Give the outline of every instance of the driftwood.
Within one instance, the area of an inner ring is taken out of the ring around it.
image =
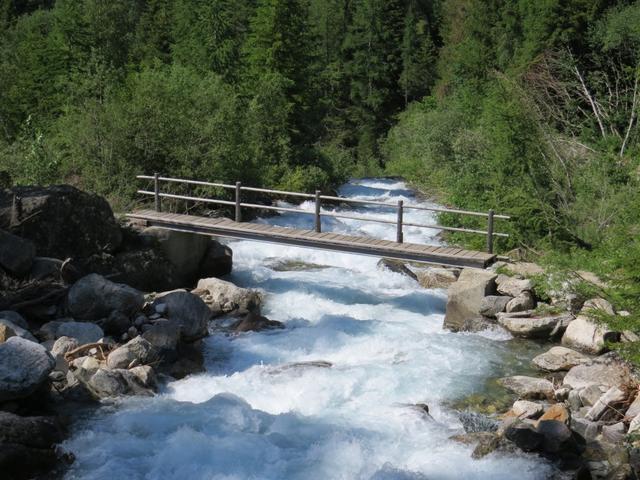
[[[102,357],[102,360],[106,360],[107,356],[103,349],[109,351],[112,347],[108,344],[96,342],[82,345],[74,349],[69,351],[64,355],[65,361],[69,362],[74,359],[75,356],[95,348],[97,349]]]

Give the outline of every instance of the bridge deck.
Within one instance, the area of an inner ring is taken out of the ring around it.
[[[295,229],[255,223],[236,222],[226,218],[214,218],[159,212],[152,210],[142,210],[126,215],[130,218],[144,221],[150,226],[155,226],[178,231],[184,231],[223,237],[261,241],[376,256],[444,265],[484,268],[493,263],[497,257],[493,254],[465,250],[453,247],[442,247],[408,243],[400,243],[369,237],[350,236],[329,232],[318,233],[314,231]]]

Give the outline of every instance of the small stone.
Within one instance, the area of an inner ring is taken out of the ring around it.
[[[138,331],[137,330],[134,326],[130,326],[126,333],[128,334],[129,338],[133,338],[137,336],[138,335]]]
[[[540,418],[540,421],[548,420],[552,420],[568,424],[570,417],[569,412],[565,406],[559,403],[557,403],[550,406],[544,413]]]
[[[130,336],[126,333],[125,333],[120,337],[122,342],[124,342],[128,341],[129,337]]]
[[[587,441],[591,441],[595,440],[598,436],[602,425],[597,422],[593,422],[582,417],[573,415],[571,419],[570,425],[572,430],[577,433]]]
[[[524,291],[514,298],[507,303],[506,308],[507,313],[521,312],[530,310],[535,308],[535,300],[532,294],[528,291]]]
[[[497,288],[498,292],[504,295],[513,297],[517,297],[524,292],[531,292],[533,288],[533,285],[531,281],[527,279],[518,279],[514,277],[509,278],[509,279],[499,283]]]
[[[625,427],[623,422],[619,422],[612,425],[604,425],[602,428],[602,435],[604,439],[608,442],[613,443],[620,443],[624,440],[625,434]]]
[[[158,359],[158,351],[152,344],[142,337],[138,336],[133,339],[124,345],[112,351],[107,358],[107,366],[111,369],[126,369],[135,361],[141,365],[152,363]]]
[[[569,406],[572,411],[578,411],[583,405],[578,391],[576,390],[570,390],[567,400]]]
[[[544,436],[544,441],[542,442],[542,446],[545,451],[549,453],[558,453],[562,451],[574,450],[576,445],[573,439],[571,430],[567,426],[565,422],[554,420],[541,419],[538,423],[536,431]]]
[[[631,434],[640,432],[640,414],[637,414],[631,421],[629,425],[628,434]]]
[[[631,343],[640,342],[640,336],[634,332],[630,330],[625,330],[621,332],[621,336],[620,341],[623,343]],[[618,312],[618,315],[620,315],[620,312]]]
[[[5,342],[9,338],[15,336],[15,332],[12,328],[5,324],[0,324],[0,344]]]
[[[638,394],[627,410],[626,412],[626,416],[630,418],[633,418],[639,414],[640,414],[640,394]]]
[[[572,390],[567,387],[561,387],[557,389],[556,389],[554,393],[554,394],[556,401],[561,402],[568,400],[569,395]]]
[[[498,313],[504,312],[507,305],[513,297],[503,296],[490,295],[483,298],[480,307],[479,313],[484,316],[488,317],[495,318]]]
[[[600,398],[606,390],[604,392],[597,384],[593,384],[585,387],[579,391],[579,395],[582,405],[591,407],[591,406],[595,405]]]
[[[154,309],[156,313],[157,314],[161,316],[167,313],[167,305],[164,303],[160,303],[156,305],[155,305]]]
[[[520,418],[538,418],[544,411],[544,407],[538,403],[525,400],[517,400],[513,405],[511,410],[514,415]]]
[[[139,315],[134,321],[134,326],[139,329],[148,322],[148,320],[146,316],[142,315]]]
[[[585,302],[582,308],[581,313],[585,314],[594,313],[603,313],[607,315],[615,315],[615,311],[611,303],[604,299],[600,298],[593,298]]]

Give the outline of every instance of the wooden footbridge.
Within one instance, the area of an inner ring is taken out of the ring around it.
[[[323,195],[318,191],[314,194],[273,190],[243,186],[239,181],[234,185],[164,177],[157,175],[151,176],[140,175],[136,178],[153,182],[153,190],[138,190],[139,194],[154,197],[155,208],[138,210],[127,215],[129,218],[144,222],[148,225],[168,229],[236,239],[243,239],[399,259],[442,265],[485,268],[497,260],[493,251],[493,237],[505,237],[509,235],[494,231],[494,219],[509,219],[508,215],[496,215],[492,210],[486,213],[416,205],[406,205],[401,200],[396,204]],[[408,243],[403,242],[403,231],[406,226],[483,235],[487,236],[487,252],[470,251],[454,247],[446,247]],[[322,231],[322,217],[338,218],[396,225],[396,240],[392,241],[363,236],[354,236]],[[451,213],[487,218],[487,231],[404,222],[404,212],[409,209]],[[242,221],[242,209],[252,209],[313,215],[315,219],[315,228],[311,231]],[[162,207],[162,199],[169,199],[233,207],[236,218],[208,217],[165,212]],[[374,205],[395,209],[397,219],[391,220],[334,211],[321,211],[322,202],[362,205]],[[249,192],[274,195],[280,198],[292,197],[313,200],[315,207],[313,211],[281,206],[242,202],[242,192]],[[190,188],[210,187],[220,189],[232,189],[235,193],[235,201],[163,192],[160,183],[165,183]]]

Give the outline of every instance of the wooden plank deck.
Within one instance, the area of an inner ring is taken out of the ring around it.
[[[168,229],[236,239],[243,239],[268,242],[383,257],[442,265],[485,268],[496,260],[496,255],[492,254],[449,247],[442,247],[408,243],[400,244],[371,237],[358,237],[329,232],[318,233],[311,230],[304,230],[252,223],[239,223],[226,218],[214,218],[158,212],[154,210],[140,210],[126,215],[127,217],[145,222],[149,225]]]

